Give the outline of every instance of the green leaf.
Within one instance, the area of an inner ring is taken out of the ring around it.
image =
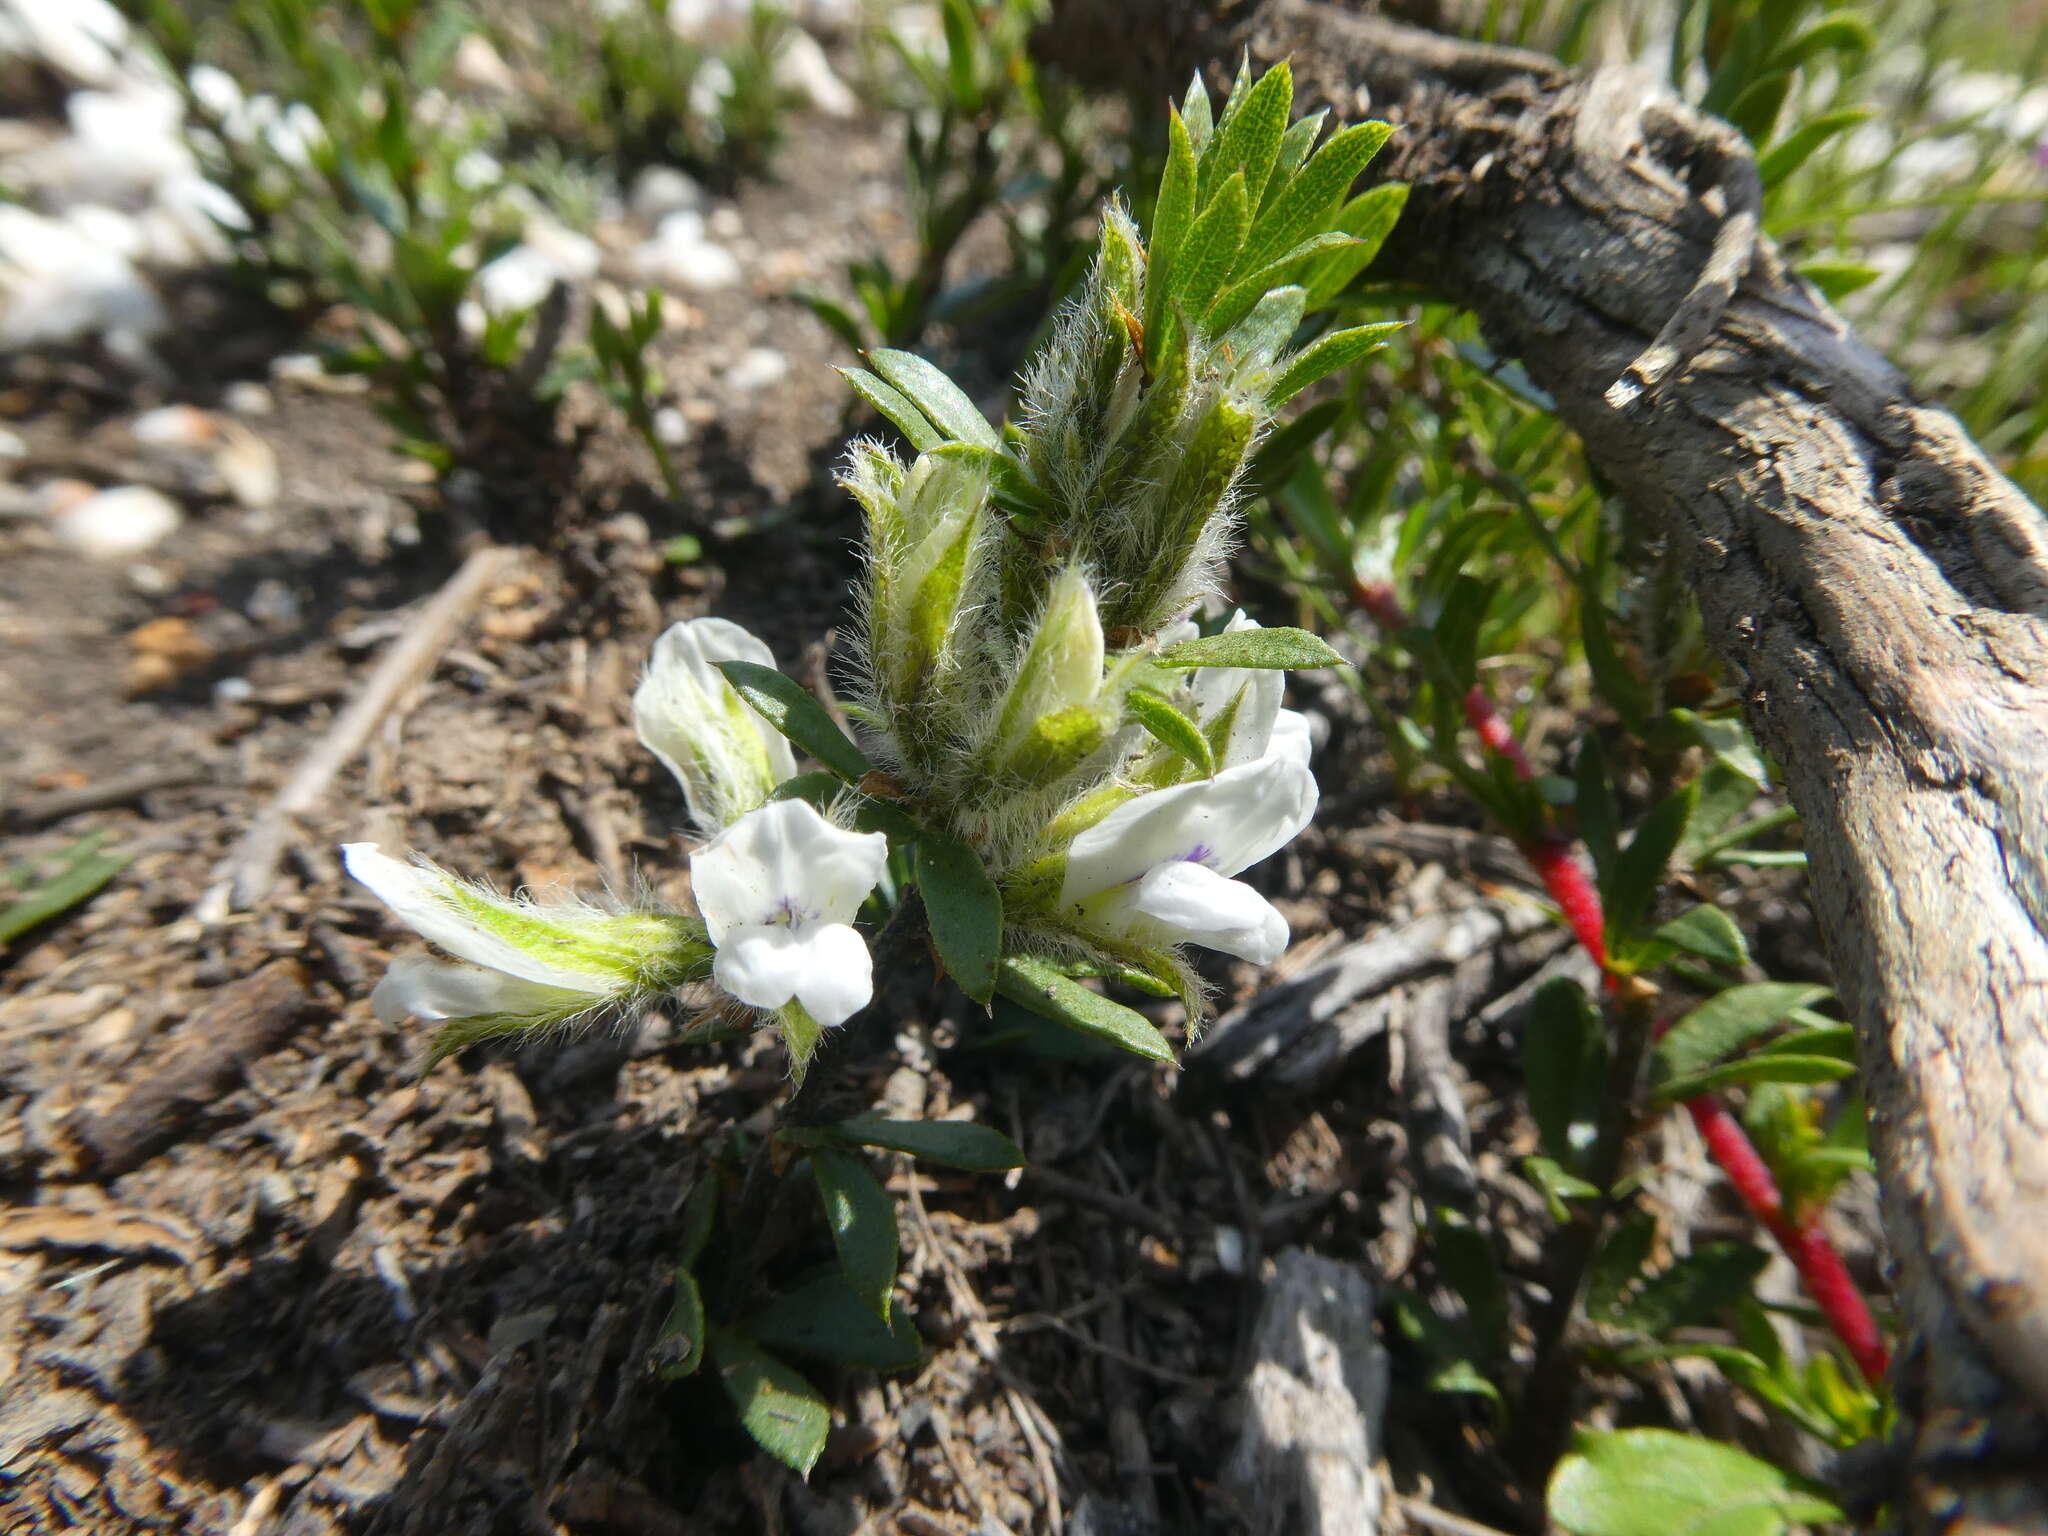
[[[714,1174],[707,1172],[692,1187],[685,1201],[682,1216],[682,1229],[678,1263],[685,1268],[694,1267],[703,1250],[713,1226],[718,1202],[718,1183]]]
[[[1550,1517],[1572,1536],[1779,1536],[1790,1524],[1841,1521],[1844,1513],[1797,1477],[1728,1445],[1660,1429],[1633,1429],[1616,1432],[1578,1431],[1573,1450],[1561,1460],[1549,1484],[1547,1504]]]
[[[771,1348],[828,1360],[858,1368],[893,1371],[915,1368],[923,1355],[919,1336],[907,1313],[899,1310],[885,1323],[858,1297],[839,1274],[827,1274],[772,1301],[744,1321],[743,1329],[754,1339]]]
[[[1462,1302],[1485,1360],[1502,1359],[1507,1351],[1509,1316],[1506,1286],[1497,1256],[1484,1232],[1452,1211],[1438,1209],[1430,1214],[1430,1240],[1439,1271]]]
[[[965,393],[939,367],[912,353],[881,347],[868,353],[868,361],[881,378],[910,400],[929,420],[950,438],[991,449],[1001,449],[1001,436]]]
[[[1242,260],[1236,265],[1230,285],[1215,301],[1206,314],[1199,314],[1210,334],[1221,335],[1239,323],[1268,292],[1287,281],[1296,268],[1315,257],[1350,246],[1354,240],[1343,233],[1330,232],[1310,237],[1280,257],[1254,269]]]
[[[974,849],[957,840],[929,834],[919,839],[916,855],[916,880],[922,891],[930,932],[945,970],[968,996],[987,1007],[994,996],[996,962],[1000,951],[1004,917],[1001,896]]]
[[[1689,909],[1657,928],[1653,936],[1696,956],[1731,966],[1741,966],[1749,963],[1749,953],[1741,931],[1727,913],[1717,907],[1702,904]]]
[[[1334,372],[1349,366],[1382,347],[1386,337],[1403,326],[1404,322],[1386,322],[1361,326],[1326,335],[1291,359],[1287,367],[1268,394],[1269,405],[1276,407],[1291,399],[1303,389]]]
[[[1187,124],[1178,112],[1170,117],[1168,157],[1153,218],[1146,286],[1145,323],[1147,362],[1157,368],[1172,272],[1186,241],[1193,215],[1197,168]]]
[[[675,1297],[669,1314],[658,1335],[654,1354],[657,1374],[666,1379],[680,1379],[694,1374],[701,1367],[706,1345],[706,1319],[700,1288],[688,1264],[677,1267],[674,1275]]]
[[[1242,174],[1249,208],[1257,208],[1286,131],[1292,100],[1291,67],[1283,60],[1261,75],[1246,93],[1233,90],[1233,100],[1228,104],[1214,141],[1202,159],[1202,190],[1213,188],[1215,174]]]
[[[1637,1283],[1656,1239],[1656,1221],[1646,1211],[1631,1208],[1615,1222],[1597,1249],[1588,1274],[1584,1306],[1589,1317],[1611,1321],[1623,1307],[1625,1297]]]
[[[1619,856],[1619,814],[1606,769],[1604,754],[1596,736],[1589,734],[1582,741],[1576,762],[1574,803],[1578,832],[1593,862],[1598,883],[1604,887],[1612,880]]]
[[[1661,1338],[1677,1328],[1710,1324],[1725,1309],[1751,1294],[1756,1278],[1769,1261],[1768,1252],[1749,1244],[1719,1242],[1703,1244],[1646,1281],[1634,1297],[1619,1307],[1611,1318],[1617,1325],[1654,1338]]]
[[[804,1376],[739,1333],[721,1328],[711,1334],[710,1351],[721,1383],[749,1434],[761,1448],[802,1475],[807,1475],[822,1452],[830,1427],[830,1407]]]
[[[1762,76],[1751,83],[1738,95],[1725,114],[1727,120],[1756,145],[1761,145],[1770,138],[1792,84],[1790,71],[1779,70]]]
[[[1874,110],[1858,108],[1826,113],[1803,122],[1757,158],[1757,171],[1763,185],[1769,189],[1788,178],[1833,137],[1875,116]]]
[[[1279,669],[1310,669],[1342,664],[1344,658],[1314,634],[1297,628],[1272,627],[1245,630],[1191,639],[1168,648],[1153,659],[1156,665],[1174,670],[1207,667]]]
[[[1320,308],[1340,293],[1370,264],[1394,229],[1407,199],[1409,187],[1401,183],[1385,183],[1359,195],[1344,206],[1333,223],[1333,231],[1353,236],[1356,243],[1320,257],[1304,280],[1310,292],[1311,308]]]
[[[1391,124],[1369,121],[1349,126],[1332,137],[1286,185],[1260,214],[1248,236],[1243,261],[1253,269],[1292,249],[1309,236],[1326,232],[1332,224],[1352,183],[1393,133]]]
[[[1246,186],[1242,174],[1233,174],[1189,229],[1186,240],[1167,276],[1166,302],[1179,302],[1195,319],[1206,313],[1234,270],[1247,228]]]
[[[1026,1158],[1010,1138],[991,1127],[973,1122],[946,1120],[893,1120],[871,1112],[854,1116],[828,1128],[830,1135],[849,1144],[884,1148],[971,1171],[991,1171],[1022,1166]]]
[[[1803,1055],[1766,1051],[1662,1083],[1653,1092],[1654,1103],[1678,1102],[1731,1086],[1770,1083],[1819,1083],[1835,1081],[1854,1075],[1855,1064],[1833,1055]]]
[[[1597,1139],[1600,1117],[1607,1093],[1608,1045],[1602,1020],[1578,982],[1561,976],[1545,984],[1531,1001],[1523,1032],[1523,1056],[1526,1090],[1544,1153],[1566,1167],[1583,1166]]]
[[[798,1003],[793,1000],[775,1011],[778,1029],[790,1059],[792,1081],[799,1090],[823,1036],[823,1027]]]
[[[1697,798],[1697,782],[1682,787],[1652,809],[1616,861],[1612,879],[1601,883],[1609,950],[1619,950],[1648,917],[1657,893],[1665,879],[1670,859],[1684,834]]]
[[[1651,1063],[1654,1080],[1661,1081],[1683,1077],[1711,1068],[1782,1022],[1789,1014],[1829,994],[1827,987],[1804,983],[1766,982],[1734,986],[1705,1001],[1682,1017],[1653,1048]]]
[[[1205,777],[1213,775],[1216,767],[1214,751],[1208,739],[1199,726],[1176,708],[1165,696],[1147,688],[1133,687],[1125,698],[1126,718],[1139,724],[1157,740],[1198,769]]]
[[[1794,269],[1797,274],[1812,284],[1830,303],[1834,303],[1878,280],[1883,274],[1881,269],[1867,263],[1852,260],[1820,258],[1798,263]]]
[[[1530,1155],[1523,1158],[1521,1166],[1525,1175],[1543,1196],[1553,1221],[1562,1224],[1569,1220],[1570,1212],[1566,1202],[1571,1200],[1597,1198],[1601,1192],[1597,1186],[1568,1172],[1551,1158],[1539,1155]]]
[[[1293,123],[1282,138],[1269,181],[1269,191],[1276,189],[1286,180],[1294,176],[1308,157],[1329,116],[1329,109],[1325,108],[1307,114]]]
[[[809,692],[775,668],[743,661],[718,662],[721,671],[746,703],[796,745],[847,782],[856,784],[873,770],[868,760]]]
[[[1837,11],[1816,23],[1778,49],[1771,57],[1767,67],[1773,69],[1798,69],[1823,52],[1857,53],[1868,52],[1875,44],[1875,34],[1870,22],[1863,16],[1853,11]]]
[[[1048,961],[1037,956],[1013,955],[1004,957],[998,969],[997,988],[1002,995],[1043,1016],[1147,1058],[1171,1063],[1174,1059],[1170,1044],[1144,1016],[1077,983]]]
[[[877,1317],[887,1320],[899,1258],[898,1234],[894,1203],[861,1157],[821,1146],[810,1153],[811,1165],[846,1281]]]
[[[5,944],[93,896],[130,862],[129,854],[102,854],[99,850],[108,834],[100,830],[77,840],[55,856],[58,866],[48,877],[36,878],[34,870],[41,861],[27,860],[10,875],[10,881],[20,895],[0,912],[0,944]]]

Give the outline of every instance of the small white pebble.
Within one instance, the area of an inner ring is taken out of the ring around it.
[[[1219,1266],[1226,1273],[1233,1276],[1242,1276],[1246,1270],[1246,1241],[1243,1233],[1234,1227],[1220,1225],[1215,1228],[1213,1235],[1213,1245]]]
[[[119,559],[142,553],[155,545],[179,526],[183,516],[176,505],[158,491],[144,486],[123,486],[101,491],[65,508],[52,519],[57,538],[76,551],[94,559]]]
[[[748,349],[724,377],[727,387],[736,392],[752,392],[775,385],[787,376],[790,367],[782,353],[771,348],[758,347]]]

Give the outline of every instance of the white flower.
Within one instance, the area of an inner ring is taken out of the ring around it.
[[[424,861],[408,862],[388,856],[372,843],[355,843],[342,848],[348,871],[416,932],[468,964],[454,964],[415,954],[396,960],[371,996],[374,1012],[386,1024],[407,1017],[435,1020],[498,1016],[536,1024],[562,1021],[606,1006],[626,1005],[702,976],[706,957],[702,931],[691,919],[644,914],[614,914],[575,904],[547,906],[505,897],[454,877]]]
[[[1196,723],[1206,728],[1236,705],[1227,736],[1217,756],[1218,769],[1234,768],[1272,754],[1296,758],[1306,767],[1311,745],[1307,717],[1282,706],[1286,675],[1283,669],[1213,667],[1196,670],[1189,686]],[[1183,622],[1161,632],[1162,647],[1193,638],[1197,631],[1193,623]],[[1263,627],[1238,610],[1222,632],[1235,633]]]
[[[1297,755],[1288,736],[1273,752],[1201,779],[1140,795],[1077,836],[1069,848],[1061,900],[1082,924],[1154,944],[1194,943],[1268,965],[1285,952],[1289,935],[1285,918],[1251,887],[1229,878],[1289,843],[1311,820],[1319,795],[1304,752]]]
[[[776,785],[794,774],[794,759],[787,739],[747,706],[715,666],[719,661],[738,660],[775,667],[770,648],[742,627],[722,619],[704,618],[675,624],[656,641],[646,675],[633,697],[633,713],[640,740],[675,774],[698,827],[712,834],[763,802]]]
[[[883,834],[855,834],[835,827],[805,801],[775,801],[741,817],[691,859],[693,891],[717,952],[712,975],[724,990],[748,1005],[773,1010],[795,1001],[821,1026],[841,1023],[868,1003],[872,994],[871,958],[851,919],[882,874],[889,852]]]

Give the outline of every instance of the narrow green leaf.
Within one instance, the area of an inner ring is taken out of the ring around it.
[[[677,1267],[674,1276],[675,1297],[670,1311],[657,1337],[654,1353],[657,1374],[666,1379],[681,1379],[694,1374],[701,1367],[706,1345],[706,1321],[700,1287],[686,1263]]]
[[[1794,269],[1798,275],[1808,281],[1832,304],[1883,277],[1882,269],[1867,263],[1850,260],[1821,258],[1798,263]]]
[[[1213,303],[1206,314],[1196,314],[1211,334],[1224,334],[1241,321],[1270,290],[1291,280],[1297,269],[1314,258],[1353,244],[1351,236],[1335,232],[1328,232],[1308,238],[1282,256],[1254,269],[1242,258],[1236,263],[1229,286]]]
[[[1329,109],[1323,108],[1305,115],[1290,126],[1282,138],[1269,181],[1268,203],[1297,173],[1313,148],[1329,115]]]
[[[39,860],[24,865],[30,874],[16,873],[14,878],[19,897],[0,911],[0,944],[4,944],[92,897],[131,861],[127,854],[102,854],[99,850],[108,833],[100,830],[77,840],[55,856],[59,866],[48,877],[36,879],[32,872]]]
[[[703,1250],[713,1226],[718,1202],[718,1182],[714,1173],[707,1170],[692,1187],[684,1203],[678,1263],[685,1268],[694,1267]]]
[[[1733,986],[1702,1003],[1679,1020],[1652,1049],[1652,1072],[1657,1080],[1683,1077],[1712,1067],[1781,1023],[1791,1013],[1829,994],[1827,987],[1804,983],[1766,982]]]
[[[1247,227],[1246,185],[1241,174],[1234,174],[1193,223],[1168,275],[1166,301],[1181,303],[1192,320],[1198,320],[1207,311],[1234,271]]]
[[[1657,928],[1653,936],[1693,955],[1726,965],[1740,966],[1748,964],[1749,953],[1741,931],[1727,913],[1716,907],[1703,904],[1689,909]]]
[[[1588,1275],[1585,1299],[1587,1316],[1611,1322],[1639,1281],[1656,1239],[1656,1221],[1649,1213],[1632,1207],[1615,1222],[1595,1253]]]
[[[1353,236],[1354,244],[1319,257],[1304,280],[1310,292],[1311,308],[1320,308],[1341,293],[1375,258],[1396,225],[1407,200],[1408,187],[1401,183],[1382,183],[1346,203],[1334,222],[1333,231]]]
[[[1275,196],[1255,221],[1246,243],[1244,258],[1247,265],[1256,267],[1297,246],[1304,238],[1327,231],[1339,212],[1351,184],[1392,134],[1392,126],[1377,121],[1351,125],[1333,136]]]
[[[796,682],[774,668],[743,661],[725,661],[717,665],[744,701],[792,742],[849,783],[857,783],[873,769],[863,753],[832,720],[822,705]]]
[[[1198,157],[1203,154],[1213,133],[1213,119],[1212,106],[1207,88],[1198,69],[1193,77],[1181,104],[1180,115],[1186,126],[1194,153]]]
[[[1269,627],[1196,638],[1171,646],[1153,659],[1156,665],[1171,669],[1215,667],[1277,669],[1310,669],[1342,664],[1343,658],[1318,637],[1299,628]]]
[[[1790,90],[1793,78],[1789,71],[1779,70],[1754,79],[1735,99],[1725,114],[1727,120],[1747,137],[1753,145],[1761,145],[1769,140]]]
[[[1778,49],[1770,58],[1767,68],[1791,70],[1800,68],[1824,52],[1859,53],[1870,51],[1876,40],[1871,23],[1860,13],[1845,10],[1835,12],[1818,21]]]
[[[1617,859],[1612,880],[1603,883],[1602,892],[1609,949],[1618,951],[1637,931],[1649,915],[1657,893],[1665,879],[1671,857],[1682,838],[1697,797],[1697,782],[1682,787],[1653,808]]]
[[[991,1127],[974,1122],[950,1120],[892,1120],[875,1113],[863,1113],[829,1127],[831,1135],[850,1144],[884,1148],[971,1171],[991,1171],[1023,1166],[1024,1154],[1009,1137]]]
[[[819,1146],[810,1153],[810,1162],[846,1281],[877,1317],[887,1320],[900,1255],[894,1202],[860,1156]]]
[[[1004,957],[999,966],[997,988],[1002,995],[1043,1016],[1147,1058],[1170,1063],[1174,1060],[1170,1044],[1144,1016],[1094,992],[1064,974],[1050,962],[1035,956],[1013,955]]]
[[[1552,1219],[1561,1225],[1570,1219],[1568,1200],[1597,1198],[1601,1192],[1597,1186],[1568,1172],[1550,1157],[1532,1154],[1523,1158],[1522,1167],[1524,1174],[1543,1196]]]
[[[1841,1521],[1843,1512],[1798,1477],[1733,1447],[1699,1437],[1658,1429],[1632,1429],[1615,1432],[1578,1431],[1573,1451],[1560,1461],[1548,1487],[1549,1516],[1572,1536],[1778,1536],[1791,1524]]]
[[[1462,1301],[1480,1349],[1483,1362],[1501,1359],[1507,1350],[1509,1317],[1506,1285],[1499,1261],[1485,1233],[1457,1213],[1442,1209],[1431,1212],[1429,1229],[1432,1248],[1440,1273]]]
[[[1334,372],[1349,366],[1382,347],[1387,336],[1402,328],[1404,322],[1387,322],[1366,325],[1326,335],[1294,357],[1268,394],[1268,404],[1276,408],[1291,399],[1303,389]]]
[[[1855,1074],[1855,1064],[1833,1055],[1801,1055],[1763,1051],[1697,1073],[1671,1079],[1655,1087],[1653,1101],[1660,1104],[1678,1102],[1732,1086],[1770,1083],[1803,1084],[1837,1081]]]
[[[836,369],[859,396],[898,428],[917,452],[929,451],[948,440],[907,397],[876,375],[860,368],[840,367]]]
[[[1215,185],[1216,174],[1242,174],[1247,207],[1257,209],[1284,136],[1293,99],[1290,65],[1284,60],[1266,71],[1227,113],[1202,166],[1204,188]]]
[[[916,857],[916,880],[921,889],[931,934],[946,971],[968,996],[987,1007],[993,1000],[996,968],[1003,928],[1003,908],[1000,894],[976,851],[961,841],[928,834],[918,841]]]
[[[1612,880],[1619,854],[1619,815],[1606,769],[1604,755],[1597,737],[1588,733],[1581,743],[1576,765],[1574,803],[1578,833],[1593,861],[1599,885],[1604,888]]]
[[[1523,1058],[1526,1092],[1544,1152],[1562,1166],[1582,1166],[1597,1137],[1599,1120],[1607,1089],[1608,1047],[1602,1020],[1578,982],[1559,977],[1545,984],[1531,1001],[1523,1032]]]
[[[830,1427],[830,1408],[822,1396],[802,1375],[736,1331],[720,1329],[711,1333],[710,1350],[721,1383],[749,1434],[761,1448],[799,1473],[806,1476],[822,1453]]]
[[[1808,159],[1834,137],[1874,116],[1874,110],[1858,108],[1826,113],[1801,123],[1757,158],[1757,173],[1766,189],[1777,186],[1804,165]]]
[[[1174,707],[1166,697],[1152,690],[1139,687],[1131,690],[1125,701],[1126,718],[1143,726],[1154,738],[1197,768],[1206,777],[1215,773],[1214,751],[1209,740],[1200,727]]]
[[[1612,1317],[1617,1325],[1659,1340],[1676,1328],[1711,1324],[1726,1309],[1750,1294],[1757,1276],[1770,1260],[1763,1249],[1740,1243],[1717,1242],[1703,1244],[1644,1282],[1634,1297],[1621,1306]]]
[[[920,1363],[923,1346],[908,1314],[899,1309],[887,1322],[877,1317],[838,1274],[827,1274],[773,1300],[746,1319],[743,1328],[750,1337],[772,1348],[865,1369],[892,1371],[912,1369]]]
[[[1172,282],[1171,273],[1184,247],[1193,216],[1197,166],[1187,124],[1178,112],[1170,119],[1168,155],[1153,219],[1146,283],[1145,323],[1147,362],[1156,368],[1163,339],[1162,328]]]
[[[882,378],[909,399],[929,420],[950,438],[991,449],[1001,449],[1001,436],[965,393],[944,372],[925,359],[908,352],[881,347],[867,354],[869,363]]]
[[[1269,366],[1292,338],[1305,313],[1306,291],[1297,285],[1288,285],[1265,292],[1242,319],[1236,322],[1223,336],[1223,342],[1240,366]]]

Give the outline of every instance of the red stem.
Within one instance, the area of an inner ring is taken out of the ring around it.
[[[1710,1153],[1752,1216],[1770,1232],[1794,1265],[1807,1292],[1871,1385],[1882,1383],[1889,1357],[1871,1312],[1815,1212],[1789,1214],[1770,1169],[1737,1119],[1710,1093],[1684,1102]],[[1616,991],[1622,978],[1610,968],[1604,934],[1604,914],[1597,889],[1567,840],[1552,830],[1517,843],[1576,938],[1601,971],[1605,990]],[[1533,767],[1486,686],[1476,682],[1463,699],[1464,714],[1486,748],[1506,761],[1523,781],[1534,777]],[[1356,579],[1352,591],[1358,606],[1384,631],[1400,631],[1412,621],[1391,585]]]

